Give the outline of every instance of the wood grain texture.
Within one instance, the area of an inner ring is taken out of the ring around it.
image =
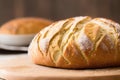
[[[69,17],[78,16],[84,16],[86,15],[94,17],[104,17],[112,19],[120,23],[120,16],[119,18],[120,10],[120,0],[28,0],[30,1],[24,0],[6,0],[0,0],[0,25],[9,20],[14,18],[21,17],[31,16],[40,17],[48,18],[53,20],[57,20],[64,19]]]
[[[5,79],[8,80],[49,80],[47,79],[52,80],[119,80],[120,78],[120,70],[119,66],[118,68],[112,68],[96,69],[91,69],[77,70],[63,69],[53,68],[42,66],[37,65],[33,64],[27,55],[28,54],[15,54],[11,55],[0,55],[0,77]]]
[[[14,9],[12,8],[14,8],[13,4],[13,0],[5,1],[7,0],[0,0],[0,25],[9,20],[13,18],[14,18]]]
[[[25,7],[24,0],[14,0],[14,17],[17,18],[25,15]]]

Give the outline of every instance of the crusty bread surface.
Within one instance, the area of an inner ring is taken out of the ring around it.
[[[92,18],[88,16],[81,16],[79,17],[75,17],[64,20],[59,21],[52,24],[40,31],[34,38],[31,43],[29,47],[28,53],[34,63],[37,64],[54,67],[65,68],[100,68],[114,66],[120,66],[120,25],[117,23],[111,20],[103,18]]]

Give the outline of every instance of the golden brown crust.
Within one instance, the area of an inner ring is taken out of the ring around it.
[[[96,68],[101,67],[116,66],[120,66],[120,25],[117,23],[107,19],[103,18],[97,18],[93,19],[90,17],[87,16],[83,17],[77,17],[64,20],[56,22],[57,23],[52,24],[38,33],[34,39],[32,41],[29,47],[29,48],[28,52],[31,57],[32,58],[34,63],[48,66],[64,68]]]
[[[40,30],[49,25],[53,22],[52,21],[45,19],[39,18],[35,18],[30,17],[26,18],[20,18],[9,21],[1,26],[0,30],[0,34],[15,34],[13,35],[18,34],[35,34],[39,32]]]

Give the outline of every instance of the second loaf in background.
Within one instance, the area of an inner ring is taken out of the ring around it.
[[[25,34],[35,34],[39,32],[40,30],[49,25],[53,22],[52,21],[47,19],[34,17],[25,17],[23,18],[19,18],[11,20],[2,25],[0,29],[0,34],[15,35],[19,35],[22,34],[20,35]]]

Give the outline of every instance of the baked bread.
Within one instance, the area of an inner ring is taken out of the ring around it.
[[[35,64],[39,64],[47,66],[63,68],[97,68],[115,66],[120,66],[120,25],[117,23],[111,20],[103,18],[93,18],[86,16],[84,17],[76,17],[64,20],[59,21],[54,23],[40,31],[34,38],[31,43],[29,47],[28,53],[32,59]]]
[[[18,34],[16,35],[21,34],[35,34],[39,32],[40,30],[46,26],[50,25],[52,22],[52,21],[46,19],[38,18],[26,17],[28,18],[20,18],[9,21],[1,26],[0,30],[0,34],[10,34],[15,35]]]

